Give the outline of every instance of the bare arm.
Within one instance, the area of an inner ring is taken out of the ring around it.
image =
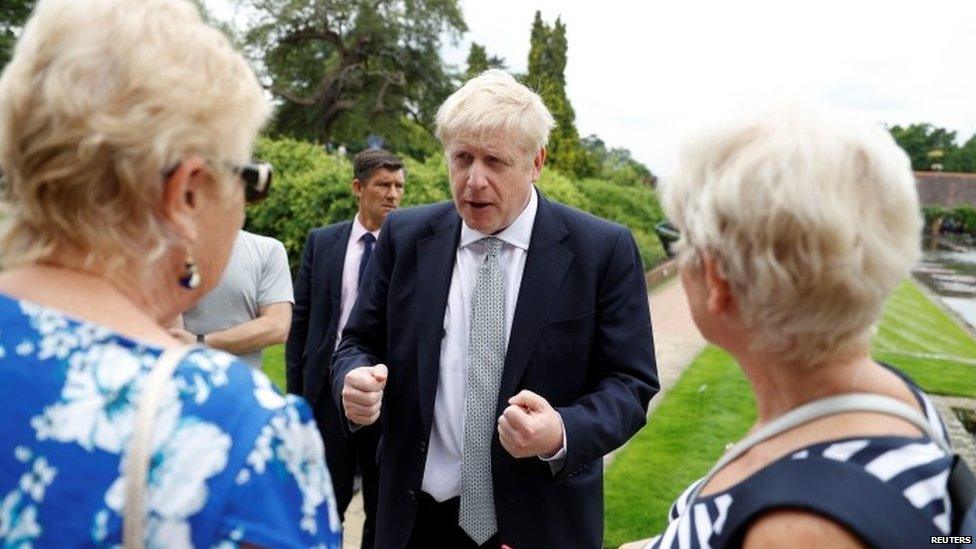
[[[288,302],[282,302],[259,307],[259,317],[255,319],[224,330],[205,335],[205,343],[210,346],[234,354],[243,354],[259,350],[269,346],[285,342],[290,329],[292,309],[292,304]]]
[[[763,515],[750,526],[745,538],[743,548],[750,549],[785,547],[829,547],[843,549],[864,548],[860,540],[845,528],[830,520],[812,513],[796,510],[779,510]]]

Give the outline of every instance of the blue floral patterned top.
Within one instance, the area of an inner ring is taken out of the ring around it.
[[[0,537],[4,547],[118,546],[121,542],[124,485],[123,468],[137,403],[147,375],[162,351],[124,337],[105,328],[66,317],[62,312],[0,295],[0,521]],[[340,547],[340,528],[321,438],[308,406],[299,398],[279,395],[265,375],[221,351],[197,350],[185,357],[166,388],[154,423],[148,498],[147,547],[235,547],[244,542],[265,547]]]

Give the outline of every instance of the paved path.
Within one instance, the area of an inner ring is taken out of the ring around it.
[[[343,549],[358,549],[361,543],[363,523],[365,519],[363,507],[363,501],[361,493],[357,493],[351,501],[345,515],[343,543]]]
[[[693,359],[705,348],[706,342],[694,323],[687,302],[683,288],[677,276],[651,291],[649,297],[658,373],[661,384],[661,392],[653,398],[648,412],[652,412],[661,401],[664,394],[670,389]]]
[[[945,422],[953,449],[976,471],[976,435],[969,433],[953,409],[967,409],[976,411],[976,399],[972,398],[930,395],[937,409]]]

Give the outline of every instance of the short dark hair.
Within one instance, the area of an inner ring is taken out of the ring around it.
[[[400,158],[386,150],[373,148],[365,150],[357,154],[354,160],[354,177],[361,183],[365,184],[377,169],[383,168],[392,171],[402,170],[404,166],[403,162]]]

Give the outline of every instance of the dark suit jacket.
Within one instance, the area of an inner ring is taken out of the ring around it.
[[[507,407],[507,399],[526,388],[545,397],[562,416],[567,436],[567,455],[560,473],[553,475],[548,464],[536,458],[514,459],[501,446],[495,430],[492,445],[492,471],[500,541],[519,549],[562,547],[601,547],[603,534],[602,457],[625,442],[645,423],[647,406],[658,387],[646,287],[637,247],[628,229],[542,198],[541,193],[512,326],[498,399],[497,416]],[[383,362],[390,368],[381,411],[380,485],[376,547],[404,547],[411,531],[423,475],[437,387],[443,322],[462,221],[451,202],[395,211],[386,220],[357,301],[333,359],[333,396],[340,405],[344,376],[355,367]]]
[[[295,304],[289,336],[286,343],[286,374],[287,392],[305,397],[314,409],[324,390],[325,398],[331,398],[327,388],[330,379],[328,370],[335,345],[341,310],[342,273],[347,245],[353,222],[347,221],[315,229],[309,233],[303,252],[295,287]],[[336,421],[328,422],[335,427],[335,435],[342,436],[340,422],[336,416]]]

